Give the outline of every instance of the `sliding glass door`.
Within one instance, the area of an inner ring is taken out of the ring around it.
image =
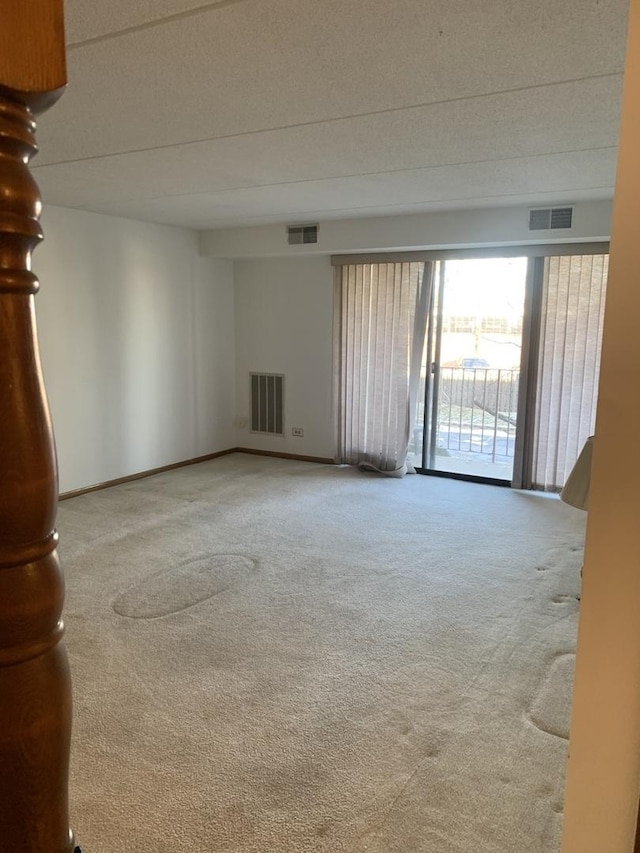
[[[512,479],[516,438],[527,264],[527,257],[448,260],[439,262],[425,355],[425,389],[423,469],[429,471],[508,481]]]
[[[517,487],[559,491],[587,438],[594,430],[608,257],[605,244],[504,248],[502,257],[483,252],[419,253],[382,263],[373,258],[340,265],[343,270],[338,280],[339,412],[342,461],[362,463],[398,475],[413,467],[422,472],[513,484]]]

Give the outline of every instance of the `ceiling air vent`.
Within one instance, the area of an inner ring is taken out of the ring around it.
[[[563,207],[561,208],[555,208],[551,209],[551,218],[550,229],[567,229],[572,227],[573,207]]]
[[[287,226],[288,245],[315,244],[318,242],[318,224],[306,225]]]
[[[571,229],[572,225],[573,206],[555,208],[533,209],[529,210],[529,231],[541,230]]]

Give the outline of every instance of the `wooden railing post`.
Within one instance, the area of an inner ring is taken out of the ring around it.
[[[39,361],[33,302],[39,283],[31,271],[31,252],[42,238],[39,224],[40,196],[27,164],[36,151],[34,114],[47,108],[58,97],[66,83],[62,0],[33,0],[1,4],[0,11],[0,853],[70,853],[74,846],[68,819],[68,770],[71,724],[71,690],[66,655],[61,642],[64,587],[56,552],[57,468],[53,438]]]

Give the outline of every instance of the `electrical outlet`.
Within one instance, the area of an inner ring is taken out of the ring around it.
[[[296,437],[303,437],[304,435],[304,431],[302,427],[292,427],[292,435]]]

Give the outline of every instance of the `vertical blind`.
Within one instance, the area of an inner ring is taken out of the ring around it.
[[[424,263],[408,262],[404,263],[358,264],[341,266],[337,273],[337,305],[339,309],[336,340],[338,436],[339,460],[344,463],[371,467],[386,473],[400,475],[406,472],[406,460],[410,418],[410,377],[414,348],[414,333],[416,325],[421,326],[424,335],[424,322],[416,324],[416,309],[422,290]]]
[[[549,490],[557,490],[562,487],[588,436],[594,433],[608,263],[608,254],[545,257],[542,287],[542,312],[535,410],[535,422],[532,471],[534,487]]]

